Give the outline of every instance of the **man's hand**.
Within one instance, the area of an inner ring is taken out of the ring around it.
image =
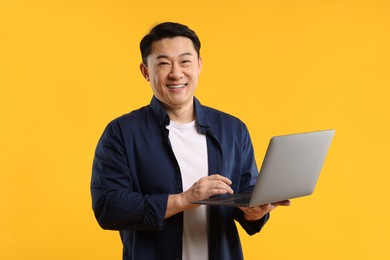
[[[227,178],[218,174],[214,174],[206,177],[201,178],[201,179],[192,185],[192,187],[183,193],[183,196],[188,203],[191,203],[198,200],[207,199],[212,196],[216,195],[225,194],[233,194],[233,191],[230,186],[233,183]]]
[[[233,191],[230,186],[233,183],[227,178],[218,174],[214,174],[200,179],[192,185],[192,187],[182,193],[170,195],[168,199],[168,204],[166,213],[165,218],[167,218],[182,211],[198,207],[200,206],[196,204],[192,204],[192,202],[208,198],[215,195],[224,194],[233,194]]]
[[[266,215],[268,213],[278,206],[289,206],[291,201],[287,200],[283,201],[264,205],[253,207],[240,207],[240,209],[244,212],[244,216],[247,221],[256,221],[260,219]]]

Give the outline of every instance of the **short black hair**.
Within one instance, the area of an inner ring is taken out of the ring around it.
[[[185,25],[177,23],[171,22],[165,22],[159,24],[152,28],[148,35],[144,36],[140,43],[140,47],[142,58],[142,62],[147,66],[147,58],[151,51],[152,43],[166,38],[172,38],[180,36],[188,38],[192,41],[194,47],[197,53],[198,57],[200,57],[200,52],[201,44],[199,39],[195,32]]]

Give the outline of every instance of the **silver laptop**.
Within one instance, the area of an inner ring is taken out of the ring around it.
[[[336,130],[325,130],[319,131],[271,137],[263,163],[259,173],[255,187],[252,193],[245,193],[217,196],[212,197],[208,199],[195,202],[195,204],[218,205],[238,207],[250,207],[272,203],[309,195],[313,193],[316,184],[335,131]]]

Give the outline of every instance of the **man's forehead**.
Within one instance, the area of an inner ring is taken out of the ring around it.
[[[151,50],[150,55],[154,57],[155,58],[165,58],[173,56],[186,56],[190,55],[191,56],[196,54],[196,51],[191,40],[189,38],[183,37],[175,37],[173,38],[165,38],[158,41],[153,42],[151,46]]]

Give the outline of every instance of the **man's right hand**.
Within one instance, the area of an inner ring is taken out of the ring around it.
[[[233,191],[230,186],[233,183],[227,178],[218,174],[214,174],[206,177],[201,178],[201,179],[192,185],[192,187],[183,193],[185,200],[190,204],[195,201],[206,199],[212,196],[222,194],[233,194]]]
[[[205,199],[215,195],[226,194],[233,194],[233,191],[230,186],[233,183],[227,178],[218,174],[214,174],[206,177],[202,177],[187,190],[182,193],[178,194],[169,195],[167,209],[166,213],[165,218],[169,218],[169,217],[182,211],[195,208],[201,205],[192,204],[192,202]]]

